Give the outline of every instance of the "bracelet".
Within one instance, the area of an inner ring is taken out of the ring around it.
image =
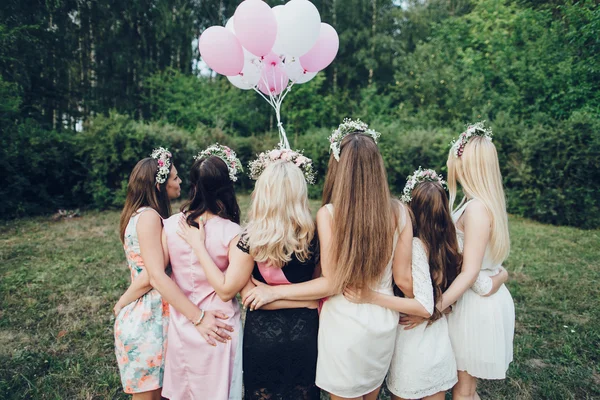
[[[194,326],[196,326],[200,325],[205,315],[205,311],[202,309],[201,308],[201,313],[199,318],[194,322],[192,322]]]

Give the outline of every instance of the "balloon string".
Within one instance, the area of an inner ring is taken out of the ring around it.
[[[285,90],[280,91],[278,94],[274,94],[270,89],[267,79],[263,76],[261,76],[262,82],[269,92],[268,98],[254,85],[253,90],[259,94],[275,111],[280,140],[279,145],[280,148],[290,149],[289,141],[288,141],[285,129],[281,120],[281,107],[283,100],[290,91],[294,83],[292,80]],[[274,67],[272,70],[272,81],[275,85],[276,80]],[[283,76],[280,76],[280,87],[284,86]]]

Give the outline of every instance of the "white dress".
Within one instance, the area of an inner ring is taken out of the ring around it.
[[[443,316],[431,324],[423,323],[410,330],[397,329],[395,348],[386,382],[389,390],[395,395],[405,399],[418,399],[451,389],[457,382],[457,369],[454,354],[448,333],[448,324],[445,316]],[[412,272],[414,297],[428,312],[432,313],[434,308],[434,296],[427,254],[420,239],[414,237],[412,251]]]
[[[504,285],[493,295],[486,297],[481,295],[488,293],[491,286],[491,281],[490,277],[497,274],[501,266],[493,262],[489,254],[490,248],[488,243],[481,267],[480,275],[474,286],[466,291],[453,307],[453,311],[448,316],[448,322],[449,332],[456,359],[458,371],[465,371],[475,377],[485,379],[504,379],[508,368],[513,359],[513,343],[515,323],[515,313],[513,300],[508,290]],[[453,214],[453,221],[456,223],[470,202],[469,200]],[[462,251],[464,240],[464,233],[457,229],[459,245]]]
[[[337,396],[349,398],[362,396],[378,388],[383,382],[388,371],[393,351],[399,319],[399,312],[371,304],[355,304],[348,301],[341,293],[329,298],[324,302],[319,318],[318,353],[316,375],[316,385],[322,389]],[[392,256],[375,291],[393,295]],[[404,226],[404,212],[401,212],[402,220],[394,236],[394,252],[399,233]],[[333,206],[328,204],[327,208],[333,216]]]

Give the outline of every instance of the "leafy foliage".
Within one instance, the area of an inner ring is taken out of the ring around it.
[[[399,194],[406,176],[420,165],[444,171],[448,143],[468,122],[486,118],[494,128],[511,212],[548,222],[589,227],[600,226],[597,178],[600,174],[598,142],[600,118],[600,6],[596,1],[558,2],[491,0],[410,0],[403,2],[388,0],[314,0],[324,21],[331,23],[340,34],[340,50],[333,64],[307,84],[294,86],[283,104],[282,117],[291,144],[313,158],[319,176],[323,177],[328,159],[326,136],[345,117],[361,118],[383,133],[382,148],[392,189]],[[224,24],[240,1],[198,2],[163,0],[118,2],[57,0],[50,2],[8,0],[0,5],[0,130],[8,177],[20,171],[24,174],[1,190],[15,194],[0,211],[4,217],[49,210],[74,204],[111,208],[122,201],[123,184],[133,164],[157,145],[168,145],[185,158],[213,140],[235,147],[245,164],[258,153],[276,145],[276,123],[271,109],[255,92],[234,89],[225,78],[210,74],[199,62],[194,40],[207,25]],[[40,173],[28,165],[58,157],[69,158],[67,171],[57,167],[38,183]],[[29,194],[31,184],[41,184],[42,197]],[[320,183],[311,188],[311,195],[319,197]],[[242,188],[251,188],[251,181],[241,180]],[[271,6],[285,2],[270,0]],[[49,190],[46,184],[62,188]]]

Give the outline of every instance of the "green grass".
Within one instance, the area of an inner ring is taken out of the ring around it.
[[[0,237],[0,399],[40,398],[45,399],[123,399],[113,348],[113,327],[112,306],[127,286],[128,274],[123,251],[118,236],[118,212],[85,212],[81,218],[52,222],[45,218],[32,218],[2,223]],[[520,218],[511,217],[512,253],[506,265],[512,276],[508,285],[515,301],[517,315],[514,360],[505,381],[481,383],[480,392],[483,399],[600,399],[600,232],[544,225]],[[241,196],[242,210],[247,208],[248,196]],[[312,202],[313,212],[319,204]]]

